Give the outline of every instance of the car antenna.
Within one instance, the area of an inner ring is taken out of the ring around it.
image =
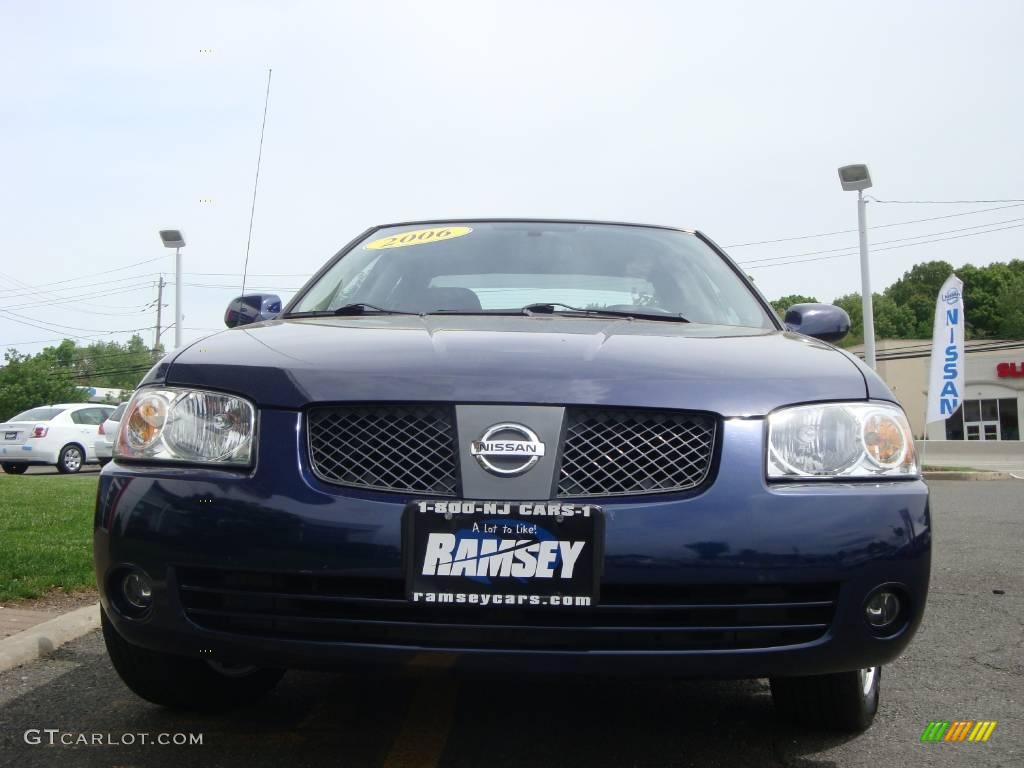
[[[249,226],[244,264],[243,269],[243,276],[241,288],[241,295],[244,296],[253,225],[254,215],[258,185],[267,112],[268,110],[272,68],[268,68],[268,74],[263,117],[260,136],[259,148],[251,209]]]

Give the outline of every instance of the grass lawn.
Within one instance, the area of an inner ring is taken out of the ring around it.
[[[92,562],[92,518],[98,479],[95,475],[70,477],[26,475],[22,476],[0,475],[0,603],[11,599],[37,597],[55,588],[72,591],[95,586]]]

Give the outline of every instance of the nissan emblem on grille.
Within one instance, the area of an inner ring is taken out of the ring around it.
[[[470,452],[485,470],[498,476],[516,476],[524,473],[536,465],[545,453],[545,445],[532,430],[522,425],[513,423],[501,423],[492,426],[486,430],[480,439],[471,443]]]

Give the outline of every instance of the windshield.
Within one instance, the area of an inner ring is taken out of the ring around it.
[[[406,225],[376,230],[339,260],[294,303],[288,314],[333,311],[354,303],[397,312],[455,312],[466,313],[516,311],[530,304],[561,304],[580,309],[622,311],[640,315],[678,315],[692,322],[773,328],[771,320],[754,294],[722,258],[696,236],[685,232],[650,227],[580,223],[526,222],[456,222],[446,225]]]
[[[28,410],[21,413],[8,420],[12,422],[23,421],[48,421],[60,414],[66,409],[58,408],[50,408],[42,407]]]

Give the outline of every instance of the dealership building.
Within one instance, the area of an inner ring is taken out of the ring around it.
[[[1024,427],[1024,342],[966,341],[965,348],[965,386],[962,405],[951,418],[928,425],[927,440],[990,441],[1021,441],[1021,432]],[[916,438],[924,436],[931,340],[879,340],[876,345],[877,371],[904,407]],[[862,345],[849,350],[863,357]],[[1010,348],[999,349],[1000,344]]]

